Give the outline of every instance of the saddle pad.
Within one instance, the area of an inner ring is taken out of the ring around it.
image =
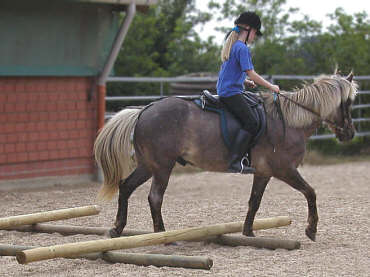
[[[226,146],[230,149],[233,143],[235,137],[237,133],[242,126],[236,118],[227,110],[225,106],[217,107],[209,105],[207,103],[202,103],[202,100],[200,98],[193,101],[199,107],[205,111],[214,112],[219,114],[220,118],[220,125],[222,136]],[[265,131],[266,127],[266,119],[265,112],[263,104],[259,101],[258,97],[254,95],[250,96],[247,94],[243,94],[247,99],[252,111],[253,111],[253,115],[256,119],[258,123],[258,131],[252,140],[248,148],[252,148],[257,143],[258,139],[262,136]]]
[[[229,112],[223,109],[216,108],[207,106],[205,106],[204,109],[206,111],[214,112],[219,114],[220,118],[220,126],[223,139],[228,148],[230,148],[232,144],[232,138],[237,134],[232,134],[237,130],[241,128],[241,124],[236,120],[234,118]],[[193,102],[202,109],[202,103],[201,99],[197,99]]]

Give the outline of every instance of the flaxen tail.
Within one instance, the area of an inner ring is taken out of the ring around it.
[[[116,193],[118,189],[120,181],[128,177],[136,167],[137,165],[134,153],[133,136],[135,126],[141,110],[139,109],[125,109],[114,115],[105,125],[100,132],[94,143],[94,148],[95,158],[104,175],[104,183],[98,194],[98,199],[110,200]]]

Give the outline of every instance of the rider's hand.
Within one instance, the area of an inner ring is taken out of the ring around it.
[[[250,88],[255,88],[256,86],[255,82],[251,80],[245,80],[244,83],[245,87]]]
[[[270,89],[275,92],[278,93],[280,93],[280,89],[278,85],[271,85]]]

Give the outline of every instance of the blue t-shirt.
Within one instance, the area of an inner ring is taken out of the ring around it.
[[[227,97],[242,93],[244,89],[244,81],[246,78],[246,71],[254,69],[252,62],[251,55],[248,46],[238,39],[232,46],[231,49],[229,59],[222,63],[217,84],[217,92],[219,96],[223,97]]]

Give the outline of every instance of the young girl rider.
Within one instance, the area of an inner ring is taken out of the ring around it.
[[[250,107],[241,93],[244,91],[244,81],[248,85],[254,87],[255,83],[275,92],[279,94],[279,87],[267,81],[254,71],[250,51],[247,45],[252,43],[257,36],[263,36],[260,31],[261,25],[261,21],[259,17],[256,13],[247,11],[241,14],[234,22],[235,26],[227,35],[221,54],[222,64],[217,84],[217,92],[222,102],[226,105],[229,110],[241,123],[242,127],[236,137],[231,150],[231,160],[229,166],[229,172],[241,173],[245,174],[250,173],[255,173],[254,169],[243,164],[243,158],[248,149],[249,143],[257,131],[257,123],[251,115]],[[246,81],[247,74],[251,81]]]

